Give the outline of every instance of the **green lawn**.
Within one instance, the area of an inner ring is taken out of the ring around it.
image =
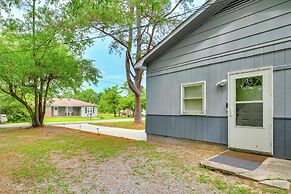
[[[111,193],[113,188],[116,194],[123,188],[123,193],[131,193],[133,188],[136,193],[153,193],[163,191],[162,193],[178,193],[212,193],[287,193],[281,190],[261,185],[251,181],[205,169],[200,167],[199,161],[219,153],[225,148],[221,146],[199,142],[194,142],[193,146],[179,146],[159,144],[154,144],[95,134],[88,133],[80,131],[54,127],[33,129],[0,129],[0,174],[0,193]],[[151,188],[157,188],[162,190],[151,190]]]
[[[103,114],[99,114],[99,116],[91,118],[77,117],[59,117],[45,118],[44,122],[46,123],[57,122],[74,122],[87,121],[91,121],[108,120],[118,120],[131,119],[133,120],[134,118],[115,117],[114,116],[113,114],[107,114],[101,113]],[[22,124],[28,123],[26,122],[9,122],[5,123],[0,123],[0,125],[3,124],[24,123]]]
[[[95,121],[102,120],[115,120],[130,119],[128,118],[118,117],[114,117],[114,115],[112,114],[107,114],[101,113],[103,114],[99,114],[99,116],[91,118],[77,117],[59,117],[45,118],[45,123],[56,122],[71,122],[88,121],[92,121],[97,120]],[[28,123],[26,122],[8,122],[6,123],[0,123],[0,125],[3,124],[21,123]]]
[[[131,121],[124,121],[120,122],[110,122],[96,123],[92,123],[92,124],[100,126],[105,126],[119,128],[132,129],[141,130],[145,129],[145,124],[144,122],[139,124],[137,124]]]
[[[139,142],[106,136],[100,136],[93,134],[77,131],[59,128],[41,128],[39,129],[24,129],[20,130],[6,129],[0,129],[0,165],[6,167],[0,169],[0,193],[14,193],[13,184],[20,184],[29,190],[22,190],[25,191],[29,191],[38,192],[43,190],[39,190],[37,185],[46,184],[43,192],[48,191],[52,188],[58,188],[63,191],[66,191],[66,187],[68,187],[68,183],[63,181],[66,175],[64,171],[58,167],[58,163],[76,157],[81,160],[87,159],[94,164],[98,164],[126,149],[131,145],[139,144]],[[6,177],[11,184],[5,191],[5,183],[4,177]],[[67,165],[71,165],[69,162]]]
[[[113,119],[111,120],[120,119],[125,119],[122,117],[114,117],[114,115],[110,114],[100,114],[99,116],[90,118],[78,117],[57,117],[47,118],[46,117],[45,122],[73,122],[84,121],[88,121],[93,120],[91,121],[98,120],[109,120]]]

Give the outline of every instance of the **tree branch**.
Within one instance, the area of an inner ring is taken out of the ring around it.
[[[43,99],[43,104],[42,111],[43,111],[41,115],[41,123],[43,123],[46,110],[46,104],[48,95],[49,87],[50,89],[50,84],[53,79],[53,76],[51,75],[49,75],[48,78],[45,90],[45,93]]]
[[[112,34],[107,32],[103,29],[95,26],[92,27],[104,34],[110,37],[123,46],[127,49],[128,49],[128,46],[122,41],[116,37]]]
[[[33,115],[33,111],[31,107],[29,106],[27,102],[26,102],[17,95],[13,90],[13,86],[11,84],[7,84],[9,85],[9,91],[6,90],[1,87],[0,88],[1,91],[11,96],[17,100],[19,102],[25,106],[31,116]]]
[[[173,13],[177,8],[183,1],[184,0],[179,0],[176,4],[168,13],[164,15],[164,19],[165,18]]]
[[[153,38],[155,31],[157,23],[153,25],[152,30],[152,31],[149,35],[150,39],[148,43],[147,49],[147,53],[151,48],[151,46],[153,42]]]
[[[126,53],[126,75],[128,84],[130,88],[135,94],[140,95],[141,95],[141,93],[139,89],[135,86],[130,77],[131,73],[130,69],[130,65],[129,56],[130,54],[127,50]]]

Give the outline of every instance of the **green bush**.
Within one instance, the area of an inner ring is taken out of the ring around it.
[[[9,122],[28,122],[30,121],[30,117],[28,112],[27,111],[24,106],[17,101],[11,97],[7,95],[3,94],[0,93],[0,114],[6,114]]]

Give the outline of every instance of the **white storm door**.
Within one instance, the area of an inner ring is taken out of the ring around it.
[[[228,99],[229,106],[228,117],[228,146],[231,148],[273,155],[273,70],[272,66],[267,68],[256,69],[237,72],[229,73],[229,86],[228,90],[229,94]]]

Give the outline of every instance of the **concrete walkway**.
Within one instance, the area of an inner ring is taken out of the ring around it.
[[[54,125],[54,126],[70,128],[71,129],[79,130],[94,133],[98,133],[113,136],[125,138],[135,140],[146,141],[147,137],[146,136],[145,130],[124,129],[109,127],[92,125],[90,124],[63,124],[61,125]]]
[[[113,122],[120,122],[133,121],[133,118],[129,118],[131,119],[120,119],[102,120],[93,120],[83,121],[79,121],[57,122],[51,122],[45,123],[45,125],[50,126],[60,125],[67,124],[78,124],[95,123]],[[29,127],[32,125],[28,123],[13,123],[11,124],[0,124],[0,129],[3,128],[24,128]],[[143,119],[144,121],[144,118]]]
[[[216,162],[212,160],[222,155],[224,152],[200,162],[201,165],[208,168],[220,171],[224,173],[232,174],[244,178],[253,180],[263,184],[275,187],[289,191],[291,191],[290,185],[291,175],[291,161],[287,160],[278,159],[278,158],[269,157],[260,164],[259,167],[253,170],[249,170],[244,168],[241,168],[221,162]]]

